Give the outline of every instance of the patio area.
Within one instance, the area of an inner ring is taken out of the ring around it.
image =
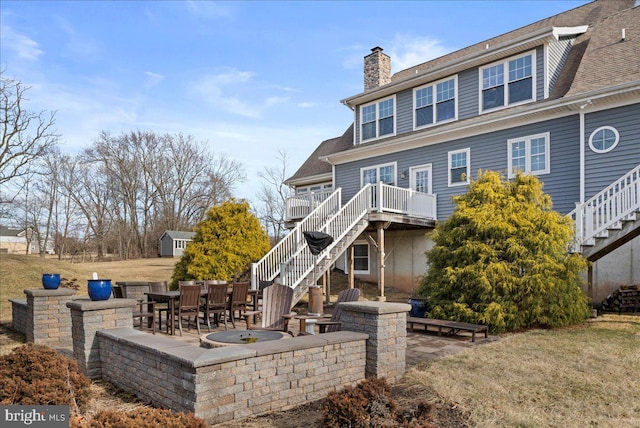
[[[499,336],[490,335],[486,338],[480,336],[476,338],[476,342],[471,342],[471,337],[470,333],[464,333],[453,336],[444,335],[439,337],[437,332],[427,332],[419,331],[413,332],[408,329],[407,335],[406,364],[408,368],[418,364],[424,364],[445,356],[463,352],[474,347],[499,340]],[[175,336],[167,335],[164,331],[155,333],[169,337],[175,340],[194,345],[199,346],[200,342],[200,337],[196,329],[192,326],[191,330],[183,329],[183,335],[176,334]],[[299,332],[299,323],[294,319],[289,325],[292,333],[297,336]],[[230,323],[228,323],[228,331],[243,330],[246,324],[243,320],[241,323],[237,323],[237,328],[233,329]],[[217,327],[212,326],[211,332],[225,331],[223,323],[221,326]],[[206,326],[201,325],[201,336],[210,334]]]

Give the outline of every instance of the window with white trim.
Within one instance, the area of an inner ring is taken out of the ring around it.
[[[432,164],[428,164],[426,165],[416,166],[410,168],[410,188],[418,192],[432,194]]]
[[[376,184],[381,181],[386,184],[395,185],[397,181],[396,178],[396,162],[393,163],[385,164],[363,168],[361,168],[361,187],[363,187],[367,184]]]
[[[369,244],[366,242],[357,242],[353,244],[353,258],[354,274],[366,274],[370,273],[370,261]]]
[[[508,177],[513,178],[517,172],[522,172],[535,175],[546,174],[550,172],[550,133],[546,133],[533,135],[520,138],[510,139],[507,141],[508,147]]]
[[[456,99],[457,87],[457,76],[414,89],[414,128],[418,128],[449,120],[455,120],[457,117],[457,103]]]
[[[483,112],[508,106],[533,101],[535,93],[535,51],[531,52],[480,68],[479,72],[481,81],[480,96],[480,111]]]
[[[395,97],[390,97],[361,107],[361,141],[369,140],[395,134]]]
[[[333,190],[333,185],[329,182],[323,183],[315,185],[302,187],[297,187],[295,190],[296,195],[301,195],[306,194],[312,192],[316,193],[318,192],[329,191]]]
[[[589,145],[592,151],[596,153],[606,153],[614,149],[617,145],[619,141],[619,134],[616,128],[609,126],[602,126],[592,132],[589,138]]]
[[[448,152],[448,180],[449,186],[456,186],[470,184],[470,148]]]

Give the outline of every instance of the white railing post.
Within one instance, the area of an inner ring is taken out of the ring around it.
[[[255,290],[256,289],[258,288],[257,279],[257,264],[255,263],[251,263],[251,289]]]
[[[377,191],[377,211],[382,213],[383,209],[383,187],[382,189],[383,183],[384,182],[380,181],[378,182]]]

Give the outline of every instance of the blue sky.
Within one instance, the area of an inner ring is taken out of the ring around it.
[[[395,72],[583,4],[585,0],[565,1],[382,1],[320,2],[106,1],[23,1],[1,0],[0,5],[0,66],[6,75],[29,85],[27,109],[56,111],[56,124],[63,153],[74,153],[89,145],[103,130],[117,134],[134,130],[149,130],[161,133],[185,133],[207,142],[211,150],[242,162],[248,179],[236,189],[239,196],[254,201],[260,181],[257,175],[266,165],[273,165],[278,150],[284,150],[288,157],[288,175],[292,175],[321,141],[341,135],[353,120],[353,113],[339,101],[363,91],[363,58],[377,45],[392,57],[392,68]]]

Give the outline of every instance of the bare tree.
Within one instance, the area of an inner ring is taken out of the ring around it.
[[[268,232],[274,241],[277,242],[286,234],[285,221],[286,199],[292,195],[292,191],[284,182],[287,177],[287,155],[284,150],[279,149],[276,157],[277,165],[265,167],[258,175],[262,181],[260,189],[257,194],[257,198],[260,204],[259,209],[259,215]]]
[[[24,108],[26,91],[30,88],[24,86],[21,82],[3,77],[0,71],[0,114],[2,118],[2,144],[0,148],[0,186],[29,172],[29,163],[44,156],[49,148],[57,143],[58,136],[53,130],[55,122],[55,113],[40,112],[36,113]],[[10,202],[11,198],[0,202]]]
[[[196,141],[191,135],[173,134],[158,135],[152,132],[135,131],[114,136],[103,131],[91,147],[85,151],[84,155],[88,162],[98,165],[113,189],[109,203],[113,221],[110,228],[114,246],[120,256],[124,258],[155,255],[157,239],[167,229],[177,230],[190,228],[203,218],[208,208],[231,197],[235,185],[245,177],[240,163],[210,152],[204,143]]]

